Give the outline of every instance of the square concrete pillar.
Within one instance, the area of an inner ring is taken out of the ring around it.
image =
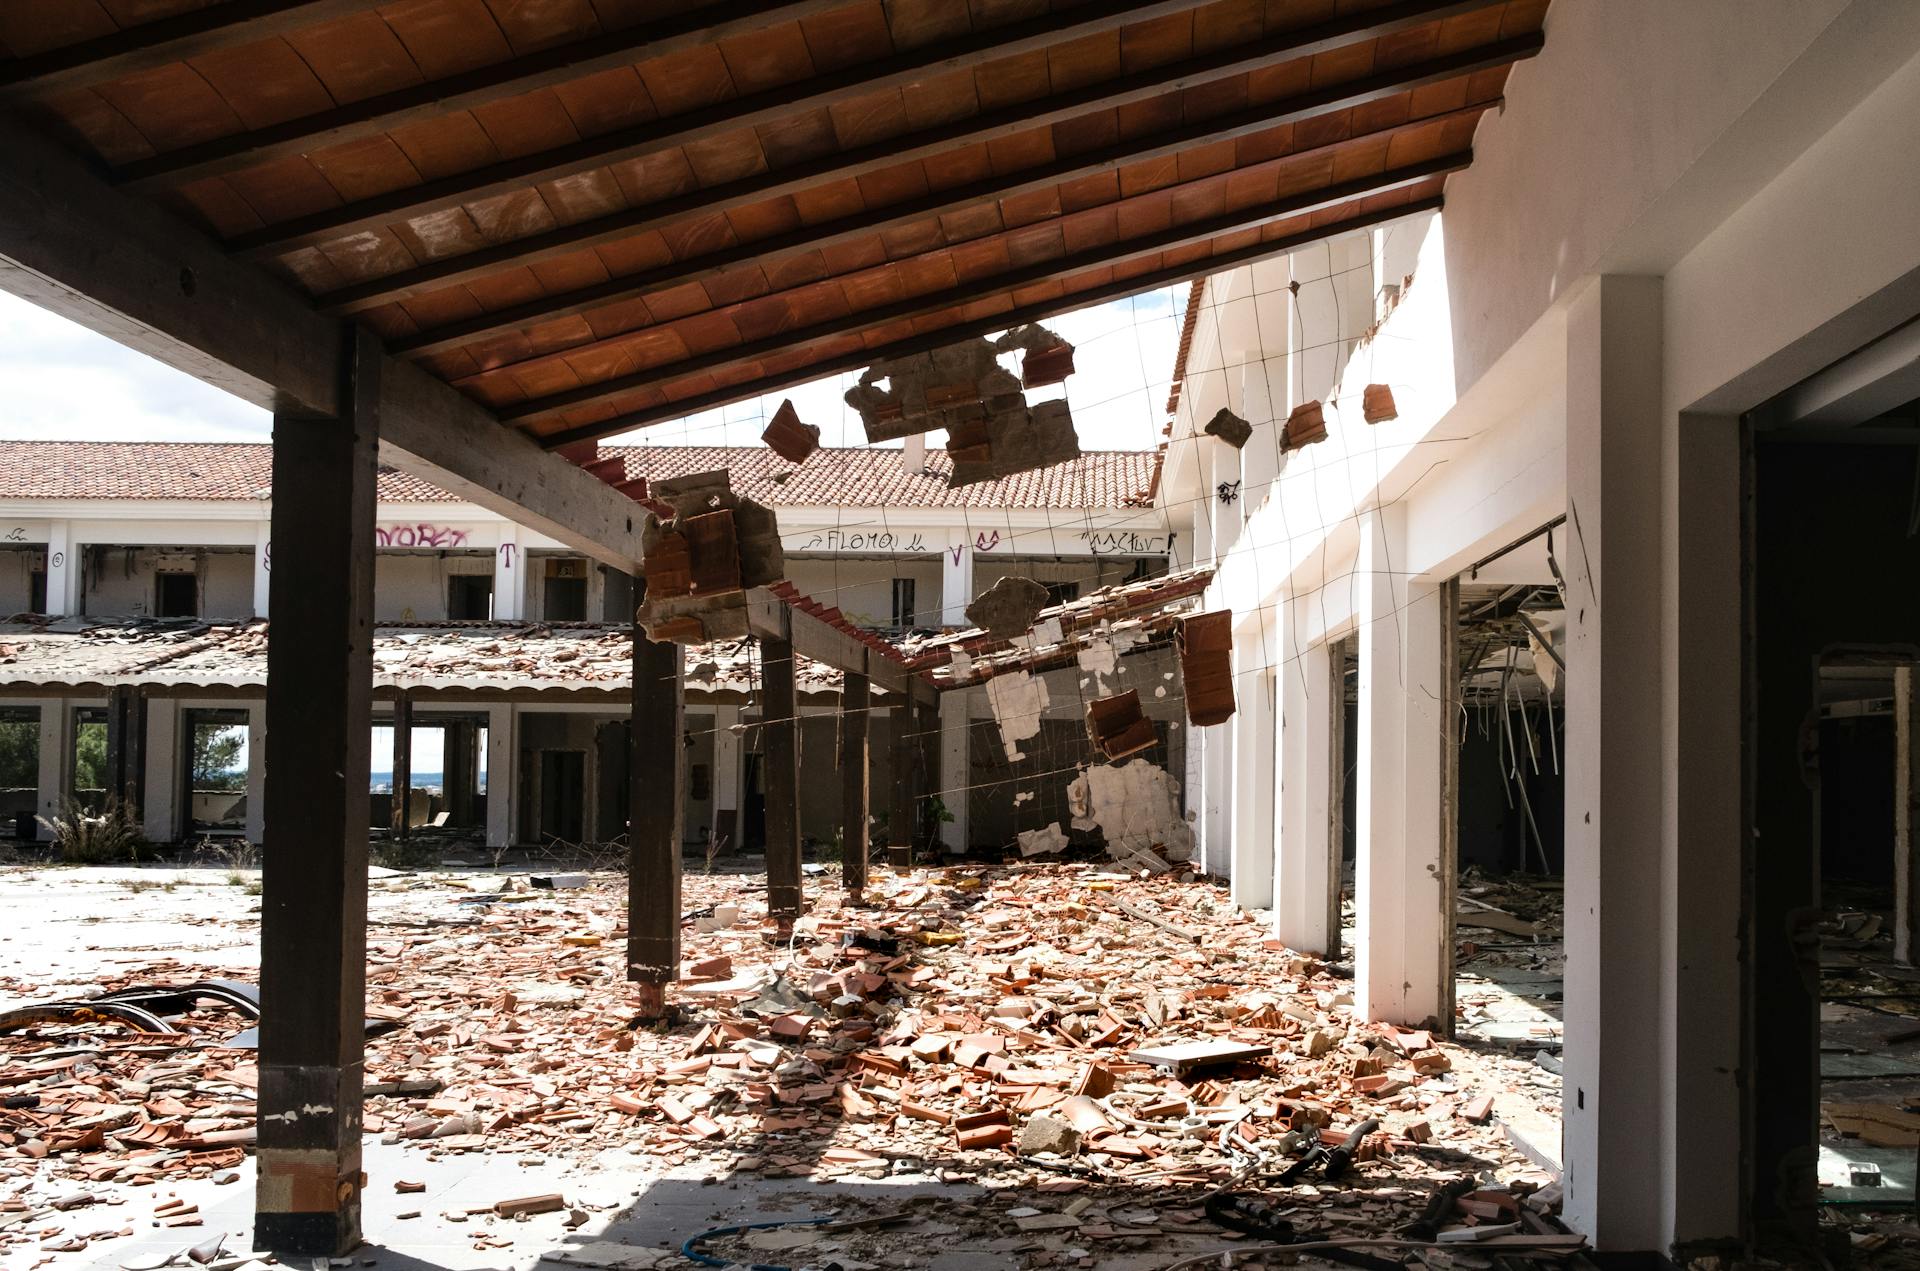
[[[1662,1107],[1675,1042],[1665,925],[1672,898],[1663,863],[1662,698],[1666,679],[1661,628],[1661,291],[1658,279],[1601,277],[1571,301],[1567,322],[1567,528],[1554,547],[1566,581],[1565,902],[1566,957],[1563,1115],[1567,1221],[1606,1251],[1666,1251],[1663,1175],[1674,1168],[1672,1128]],[[1738,1174],[1737,1156],[1689,1162],[1688,1169]],[[1715,649],[1714,660],[1738,662],[1738,645]],[[1717,1009],[1738,1012],[1735,998]],[[1714,1014],[1705,1002],[1688,1010]]]
[[[937,790],[953,820],[941,824],[940,831],[943,844],[948,850],[964,853],[969,845],[970,736],[971,732],[969,697],[971,690],[961,689],[942,693],[939,699],[940,743],[940,763]]]
[[[48,522],[46,565],[46,608],[52,616],[73,616],[83,612],[82,583],[81,545],[72,540],[70,523],[64,519]]]
[[[526,617],[528,588],[526,555],[519,541],[520,527],[512,524],[502,525],[494,559],[493,618],[498,621],[517,621]]]
[[[145,778],[142,806],[142,832],[153,843],[172,843],[180,838],[191,814],[190,808],[182,817],[181,796],[185,778],[180,759],[182,742],[179,704],[171,699],[155,697],[147,702],[147,740],[144,748]]]
[[[1444,715],[1442,608],[1437,585],[1408,578],[1397,566],[1406,559],[1404,509],[1392,505],[1362,518],[1358,564],[1360,679],[1357,872],[1356,1005],[1365,1019],[1412,1026],[1444,1022],[1447,889],[1441,800],[1443,747],[1451,722]]]
[[[950,530],[942,559],[941,625],[952,627],[968,626],[964,611],[973,599],[974,560],[971,543],[964,529]],[[916,616],[913,621],[916,626],[922,621]]]
[[[36,837],[41,841],[52,841],[53,833],[45,822],[61,815],[66,800],[73,742],[71,705],[63,699],[53,698],[35,702],[39,712],[38,787],[37,816],[42,819],[36,826]]]
[[[515,829],[515,806],[514,793],[517,787],[515,732],[516,707],[511,704],[488,704],[487,746],[486,845],[494,850],[512,845]]]
[[[1232,808],[1230,897],[1240,910],[1270,909],[1274,902],[1275,866],[1275,804],[1273,783],[1275,740],[1274,679],[1267,641],[1243,627],[1234,640],[1236,715],[1223,729],[1232,729],[1236,795]],[[1255,612],[1254,623],[1264,626],[1269,618],[1265,609]]]
[[[257,526],[253,561],[252,584],[252,615],[257,618],[267,618],[270,610],[271,544],[271,520],[264,520]]]
[[[1300,650],[1283,663],[1279,671],[1280,743],[1275,779],[1279,800],[1274,936],[1298,952],[1328,954],[1338,934],[1332,928],[1342,842],[1338,827],[1332,823],[1334,782],[1345,777],[1335,750],[1340,738],[1336,723],[1345,710],[1332,669],[1331,647],[1324,643]]]

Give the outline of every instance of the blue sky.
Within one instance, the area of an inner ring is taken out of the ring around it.
[[[5,292],[0,292],[0,380],[7,388],[0,405],[0,437],[15,439],[225,441],[266,441],[271,429],[266,412]],[[1149,448],[1158,442],[1186,287],[1184,283],[1064,316],[1047,324],[1077,346],[1076,372],[1065,385],[1082,445],[1086,449]],[[864,445],[857,417],[840,398],[859,375],[851,373],[613,439],[654,444],[756,445],[765,420],[790,395],[803,421],[821,426],[825,445]]]

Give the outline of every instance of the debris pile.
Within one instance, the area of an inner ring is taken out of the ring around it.
[[[688,876],[686,951],[672,1027],[636,1027],[620,952],[626,914],[622,881],[602,874],[580,888],[470,888],[457,876],[391,878],[377,883],[368,966],[369,1003],[396,1026],[368,1042],[366,1132],[398,1151],[592,1161],[613,1148],[706,1178],[896,1179],[905,1174],[989,1188],[993,1202],[963,1211],[1011,1250],[1202,1251],[1272,1208],[1299,1238],[1386,1234],[1426,1216],[1440,1239],[1546,1232],[1557,1186],[1509,1145],[1499,1119],[1539,1093],[1530,1063],[1460,1050],[1429,1032],[1359,1023],[1343,976],[1268,939],[1214,887],[1185,875],[1050,863],[955,869],[874,880],[859,906],[826,887],[788,945],[774,943],[755,875]],[[228,1176],[253,1138],[254,1071],[248,1052],[223,1048],[235,1021],[197,1001],[168,1034],[136,1033],[110,1022],[37,1025],[0,1041],[0,1250],[57,1252],[135,1222],[195,1223],[160,1195],[175,1178]],[[861,1248],[893,1249],[890,1266],[920,1237],[883,1222],[859,1224]],[[493,1198],[488,1223],[514,1205],[561,1211],[566,1198],[525,1186]],[[111,1185],[139,1214],[98,1221],[83,1198]],[[714,1237],[715,1248],[752,1248],[739,1233]],[[189,967],[143,966],[184,979]]]

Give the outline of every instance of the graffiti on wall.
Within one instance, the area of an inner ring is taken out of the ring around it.
[[[1171,534],[1144,534],[1133,531],[1082,531],[1077,536],[1091,555],[1163,555],[1171,552],[1173,538]]]
[[[910,534],[887,531],[844,531],[837,528],[814,532],[807,536],[804,542],[792,549],[800,552],[821,551],[874,551],[916,553],[927,551],[923,533],[915,532]]]
[[[422,523],[376,526],[374,533],[376,547],[413,548],[417,547],[449,549],[462,547],[468,542],[469,532],[465,530],[422,522]]]

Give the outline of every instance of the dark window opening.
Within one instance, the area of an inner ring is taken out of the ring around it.
[[[542,618],[548,621],[585,621],[587,617],[587,590],[586,561],[575,558],[547,560],[543,579]]]
[[[892,625],[896,628],[908,628],[915,625],[916,607],[915,580],[911,578],[894,578],[892,582]]]
[[[1078,599],[1080,594],[1080,584],[1076,582],[1051,582],[1043,584],[1047,592],[1049,605],[1062,605]]]
[[[0,708],[0,835],[30,842],[36,835],[40,746],[39,710],[30,708]]]
[[[492,617],[492,594],[493,580],[490,574],[462,575],[449,577],[448,590],[448,616],[450,620],[486,620]]]
[[[40,569],[29,572],[29,611],[38,614],[48,613],[47,602],[48,585],[46,570]]]
[[[539,752],[538,777],[539,782],[538,817],[540,836],[543,841],[558,840],[567,843],[582,842],[585,818],[586,752],[578,750],[543,750]]]
[[[195,617],[198,610],[198,579],[196,573],[164,572],[156,575],[155,615],[162,618]]]

